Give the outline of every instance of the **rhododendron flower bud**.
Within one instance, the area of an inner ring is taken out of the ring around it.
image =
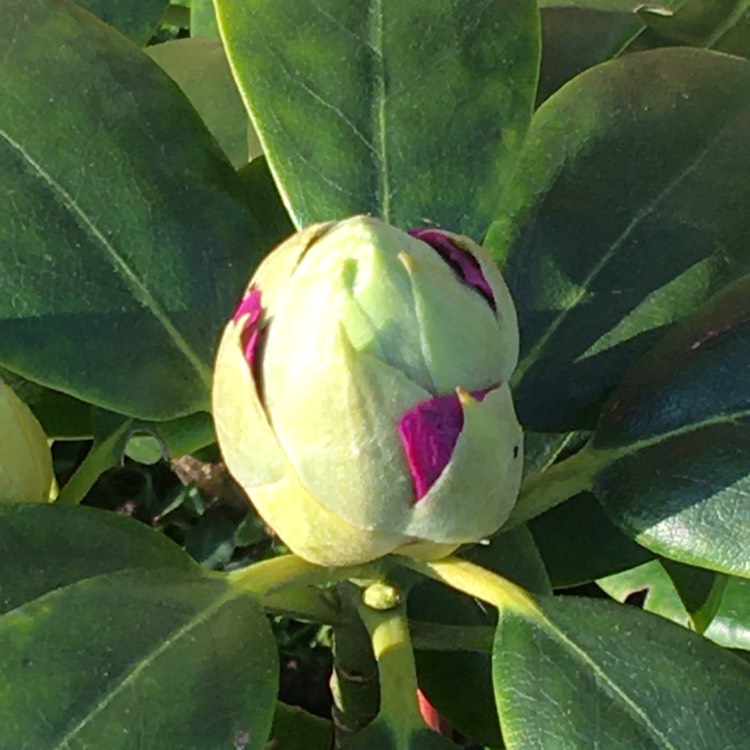
[[[348,220],[311,226],[282,243],[259,267],[223,336],[216,363],[213,408],[219,442],[227,466],[268,524],[296,554],[314,563],[332,566],[362,563],[392,552],[431,559],[447,555],[462,543],[477,541],[496,531],[509,515],[518,493],[522,463],[522,438],[507,383],[518,358],[517,318],[506,286],[489,254],[466,237],[428,228],[405,233],[371,217],[359,216]]]
[[[48,501],[53,479],[52,457],[45,433],[37,420],[30,410],[8,385],[0,379],[0,502],[44,502]]]

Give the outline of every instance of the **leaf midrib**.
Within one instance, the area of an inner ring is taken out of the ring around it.
[[[371,0],[368,23],[368,44],[374,55],[375,71],[374,79],[375,85],[372,105],[374,126],[374,143],[377,161],[375,165],[378,181],[377,193],[381,219],[390,224],[392,211],[387,141],[387,101],[385,61],[383,50],[383,25],[384,21],[383,0]]]
[[[716,144],[721,141],[737,117],[732,115],[707,143],[660,191],[654,198],[639,209],[629,223],[592,268],[588,275],[578,287],[578,291],[573,302],[563,309],[559,313],[518,364],[512,378],[513,385],[517,385],[528,371],[537,361],[542,350],[569,316],[586,297],[594,281],[606,268],[617,252],[644,220],[655,211],[680,185],[688,177],[696,170]]]
[[[99,228],[95,222],[55,178],[48,172],[7,131],[0,129],[0,136],[18,155],[70,213],[77,219],[79,224],[101,248],[115,271],[124,282],[135,300],[151,313],[173,341],[176,348],[190,363],[206,387],[210,388],[212,374],[211,370],[189,344],[171,320],[169,316],[135,272]]]
[[[182,625],[160,641],[159,646],[144,654],[132,665],[126,676],[118,675],[118,682],[107,691],[93,707],[79,720],[77,724],[69,729],[52,750],[68,750],[70,740],[82,731],[127,687],[148,667],[152,665],[156,660],[172,646],[198,626],[204,623],[223,606],[235,597],[227,592],[222,592],[213,603],[201,610]],[[63,591],[83,583],[88,583],[98,578],[105,578],[107,574],[89,577],[50,592],[58,595]],[[119,570],[116,574],[132,572],[129,570]]]
[[[591,655],[577,644],[558,626],[544,614],[543,623],[550,635],[565,647],[586,666],[591,670],[601,683],[606,684],[616,696],[620,698],[628,713],[646,728],[665,750],[680,750],[677,746],[673,745],[665,734],[654,725],[646,712],[628,695],[627,691],[623,688],[593,659]]]

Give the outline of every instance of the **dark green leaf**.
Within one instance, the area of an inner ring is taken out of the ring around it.
[[[0,634],[0,748],[18,748],[131,750],[136,747],[182,750],[189,748],[226,750],[242,735],[251,738],[242,747],[264,749],[275,705],[277,674],[275,643],[259,602],[215,576],[207,576],[175,544],[137,522],[94,509],[23,505],[0,507],[0,565],[3,569]]]
[[[557,461],[566,455],[570,455],[585,444],[589,436],[589,432],[561,433],[541,433],[526,431],[524,435],[524,465],[523,470],[524,478],[537,474],[544,471]]]
[[[234,166],[238,169],[260,153],[260,147],[231,73],[221,41],[217,38],[190,38],[174,40],[147,48],[146,52],[170,75],[193,105]]]
[[[750,505],[747,500],[750,489],[750,289],[750,275],[728,287],[667,336],[642,359],[614,393],[605,408],[593,440],[593,458],[602,462],[594,489],[608,514],[628,535],[655,552],[685,563],[750,578]]]
[[[615,526],[606,514],[597,500],[591,493],[582,493],[530,521],[529,527],[546,566],[554,588],[576,586],[639,565],[653,558],[654,554],[634,542]]]
[[[267,250],[271,249],[294,232],[294,227],[287,211],[283,204],[269,167],[265,156],[259,156],[237,171],[246,189],[248,205],[253,206],[263,218],[264,236],[268,239]]]
[[[278,672],[275,643],[259,602],[249,596],[232,598],[224,581],[197,574],[181,575],[128,570],[121,573],[86,579],[56,590],[0,617],[0,746],[11,748],[102,748],[128,750],[137,747],[183,750],[190,747],[206,750],[237,747],[239,737],[248,738],[242,747],[264,749],[275,706]]]
[[[156,30],[169,4],[169,0],[115,0],[76,0],[78,4],[140,45],[145,45]]]
[[[539,609],[504,608],[500,614],[492,666],[499,713],[508,750],[547,750],[551,748],[605,748],[609,750],[711,750],[744,746],[750,729],[750,669],[748,665],[693,633],[632,607],[570,597],[553,598],[539,597]]]
[[[690,617],[691,628],[700,633],[704,633],[715,616],[722,599],[723,593],[728,580],[726,575],[714,573],[704,569],[686,565],[665,558],[661,562]]]
[[[327,0],[305,4],[292,0],[217,1],[219,23],[230,58],[274,172],[297,226],[367,211],[404,228],[429,222],[480,237],[489,223],[527,127],[533,105],[539,52],[538,14],[532,0],[507,0],[502,3],[409,3],[389,1]]]
[[[662,329],[683,317],[724,284],[750,270],[750,211],[750,180],[750,62],[702,50],[670,49],[630,55],[586,71],[550,98],[535,115],[517,173],[504,196],[503,207],[485,242],[499,258],[509,251],[505,274],[518,308],[523,350],[515,376],[515,398],[521,422],[529,429],[559,431],[593,425],[603,398],[635,361],[660,337]]]
[[[672,14],[666,14],[652,10],[647,4],[638,9],[640,18],[667,43],[708,48],[737,55],[750,56],[750,17],[749,6],[745,0],[691,0],[685,3]]]
[[[0,256],[0,363],[29,379],[109,409],[150,419],[172,418],[207,407],[212,364],[219,333],[254,263],[258,245],[239,181],[190,105],[166,75],[131,43],[70,3],[39,0],[10,0],[3,5],[0,46],[5,51],[0,86],[0,195],[0,245],[15,249]]]
[[[92,508],[23,504],[19,505],[0,505],[0,613],[8,612],[51,591],[87,579],[127,569],[138,570],[171,569],[188,574],[197,570],[195,563],[173,542],[136,521]]]
[[[91,406],[66,394],[41,386],[0,367],[0,377],[13,388],[16,393],[30,408],[39,421],[48,437],[52,439],[70,439],[91,437],[93,429]]]
[[[537,94],[537,105],[541,104],[564,84],[586,69],[610,59],[626,45],[643,28],[643,24],[630,8],[620,10],[579,7],[573,2],[553,7],[542,7],[540,11],[542,35],[542,53],[539,84]]]

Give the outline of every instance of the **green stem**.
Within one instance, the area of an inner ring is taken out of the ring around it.
[[[333,602],[329,592],[313,587],[308,586],[303,588],[290,588],[268,594],[263,600],[263,605],[267,612],[282,616],[291,619],[329,625],[336,625],[340,620],[340,613],[337,605]]]
[[[509,608],[524,612],[537,617],[541,612],[533,597],[523,589],[510,581],[469,561],[453,556],[436,561],[423,561],[400,556],[397,561],[402,565],[492,605],[499,610]]]
[[[233,571],[226,575],[232,585],[244,589],[261,597],[270,597],[285,588],[311,586],[331,586],[343,580],[350,578],[373,576],[377,568],[371,565],[336,568],[326,568],[312,564],[294,555],[288,554],[255,563],[247,567]]]
[[[414,657],[407,618],[405,598],[399,598],[397,590],[379,582],[364,592],[359,605],[359,613],[370,636],[374,655],[378,665],[380,692],[380,716],[384,717],[398,738],[408,739],[412,729],[425,727],[419,709],[417,695],[418,687]],[[374,587],[389,587],[395,594],[391,602],[368,602],[368,595]]]
[[[378,710],[379,702],[377,669],[368,633],[358,613],[360,589],[352,583],[343,583],[338,587],[341,609],[340,621],[333,629],[333,651],[334,667],[331,679],[331,689],[333,697],[333,713],[336,747],[340,747],[347,739],[371,722]]]
[[[598,471],[612,458],[607,452],[593,450],[590,443],[573,456],[554,465],[542,472],[527,478],[522,485],[518,500],[510,516],[503,529],[506,530],[521,524],[536,517],[578,494],[591,489]]]
[[[79,504],[84,498],[101,474],[118,464],[120,456],[120,448],[128,433],[132,430],[133,420],[126,420],[121,426],[99,442],[95,442],[85,458],[58,494],[55,502],[63,504]]]

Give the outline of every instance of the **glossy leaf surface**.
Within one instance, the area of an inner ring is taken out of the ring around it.
[[[479,237],[486,229],[528,124],[534,99],[539,49],[537,9],[531,0],[508,0],[502,3],[404,3],[391,0],[322,0],[313,4],[290,0],[217,1],[219,23],[228,54],[270,162],[297,226],[368,212],[402,228],[431,223]]]
[[[493,663],[495,690],[507,750],[546,750],[551,747],[568,748],[601,747],[611,750],[677,750],[688,748],[742,747],[750,727],[750,668],[742,661],[680,627],[632,607],[601,601],[565,597],[557,599],[539,598],[540,611],[502,610],[498,626]]]
[[[509,252],[504,274],[514,296],[521,328],[522,354],[514,377],[516,406],[525,428],[558,431],[593,425],[602,400],[640,355],[658,340],[664,328],[685,316],[722,286],[750,269],[749,219],[750,185],[745,177],[750,169],[750,62],[701,50],[669,49],[630,55],[588,70],[555,94],[537,111],[514,180],[504,194],[502,209],[485,242],[499,259]]]
[[[685,563],[750,578],[750,505],[747,501],[750,485],[750,275],[727,287],[664,339],[642,359],[613,394],[605,407],[592,444],[607,465],[598,474],[594,489],[608,514],[627,534],[655,552]]]
[[[0,203],[0,244],[15,250],[0,254],[0,360],[4,366],[34,381],[109,409],[145,418],[166,419],[207,407],[214,351],[220,330],[251,268],[256,237],[237,177],[188,103],[170,79],[134,45],[72,4],[11,0],[3,5],[0,47],[5,50],[0,79],[0,192],[13,198]]]

